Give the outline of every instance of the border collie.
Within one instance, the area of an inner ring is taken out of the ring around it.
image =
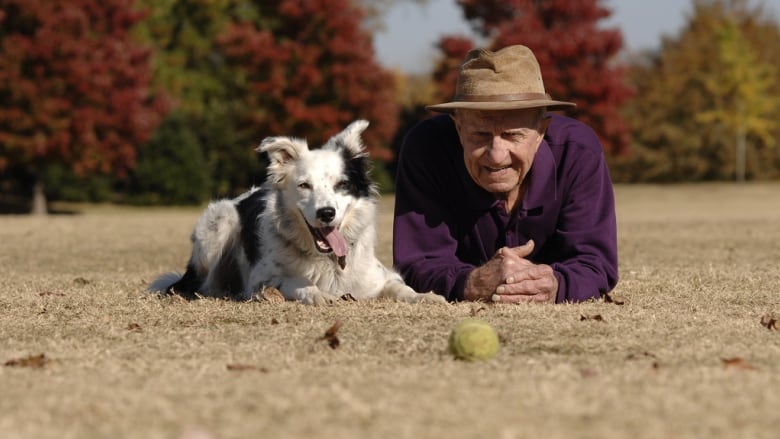
[[[369,124],[358,119],[318,149],[310,150],[305,140],[288,137],[267,137],[256,150],[267,154],[270,160],[265,183],[233,199],[212,202],[198,219],[191,237],[192,253],[184,275],[172,273],[162,276],[150,285],[150,290],[176,294],[192,299],[199,295],[236,298],[249,300],[269,286],[278,289],[287,300],[296,300],[308,304],[327,304],[343,296],[358,299],[388,298],[406,302],[446,302],[444,297],[431,292],[420,294],[404,284],[399,274],[383,265],[375,256],[376,188],[369,175],[370,161],[364,149],[361,134]]]

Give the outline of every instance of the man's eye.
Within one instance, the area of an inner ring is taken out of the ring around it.
[[[303,189],[311,189],[311,184],[307,182],[303,181],[305,182],[301,182],[298,184],[298,188]]]

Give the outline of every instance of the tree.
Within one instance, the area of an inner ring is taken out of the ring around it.
[[[374,58],[371,37],[361,27],[362,11],[349,0],[320,0],[303,2],[299,0],[253,1],[258,20],[240,20],[230,24],[218,42],[227,63],[236,71],[243,89],[242,95],[237,97],[246,112],[241,121],[241,129],[249,130],[257,140],[271,134],[290,134],[307,137],[314,144],[322,142],[356,118],[364,118],[373,123],[365,135],[368,151],[375,158],[386,161],[393,155],[386,146],[396,130],[398,107],[394,99],[393,77],[379,66]]]
[[[187,142],[189,149],[205,159],[205,169],[198,172],[204,176],[205,192],[196,191],[206,198],[232,196],[259,181],[263,166],[253,149],[259,142],[249,130],[239,128],[238,121],[245,110],[240,102],[246,91],[239,83],[240,77],[226,60],[217,42],[218,37],[225,32],[228,24],[240,20],[259,20],[257,12],[250,3],[240,0],[139,0],[149,11],[148,17],[136,27],[136,35],[143,41],[157,48],[154,57],[154,83],[175,97],[177,102],[176,114],[170,116],[176,120],[166,124],[166,130],[175,127],[177,132],[190,131]],[[159,191],[144,183],[140,175],[132,175],[133,182],[125,188],[131,198],[152,200],[159,197]],[[140,157],[142,168],[152,169],[162,166],[173,157],[167,148],[152,148]],[[168,194],[189,194],[192,188],[185,180],[167,179]],[[196,203],[204,201],[186,197],[179,199],[163,199],[168,203]],[[171,160],[167,166],[186,168],[190,165]],[[172,191],[171,185],[177,184],[181,186]],[[148,190],[147,194],[134,192]]]
[[[641,99],[632,100],[626,107],[625,113],[633,132],[632,156],[619,171],[627,179],[646,181],[691,181],[732,179],[739,173],[734,151],[743,140],[751,143],[751,154],[746,156],[744,176],[755,178],[768,178],[778,175],[778,148],[772,148],[778,132],[775,114],[780,100],[780,81],[771,66],[775,63],[780,36],[776,23],[771,22],[760,6],[751,7],[744,0],[697,0],[686,25],[678,37],[665,39],[658,53],[649,53],[644,63],[636,63],[629,76]]]
[[[150,49],[137,44],[131,38],[131,29],[144,15],[133,8],[133,0],[72,0],[65,2],[42,0],[0,0],[0,158],[0,172],[11,168],[29,173],[35,180],[34,212],[45,212],[45,199],[42,176],[50,164],[66,164],[76,175],[109,174],[122,177],[134,166],[139,145],[146,141],[169,106],[163,96],[154,94],[151,89]]]
[[[777,97],[770,95],[778,71],[771,64],[761,63],[733,19],[727,19],[719,31],[716,46],[719,64],[723,67],[704,79],[704,88],[712,95],[717,106],[700,112],[695,115],[697,121],[707,124],[720,124],[734,135],[735,143],[735,178],[739,183],[745,180],[747,136],[754,135],[760,141],[769,146],[774,146],[773,129],[777,126],[776,117],[777,111],[780,107]]]
[[[397,125],[398,111],[394,96],[392,76],[380,68],[374,59],[370,36],[361,26],[363,15],[351,0],[142,0],[153,12],[138,32],[142,38],[160,47],[156,59],[155,76],[157,83],[170,90],[180,101],[180,110],[198,139],[209,163],[215,196],[228,196],[262,181],[262,163],[253,149],[265,137],[271,135],[293,135],[307,138],[313,146],[339,131],[355,118],[365,118],[373,122],[366,134],[367,147],[375,159],[387,161],[392,155],[387,145]]]
[[[624,69],[616,65],[615,58],[623,44],[621,32],[616,29],[604,29],[598,24],[612,13],[597,0],[459,0],[466,18],[478,33],[489,39],[488,48],[496,49],[510,45],[523,44],[533,51],[539,62],[547,91],[555,98],[573,101],[579,106],[566,112],[590,125],[600,137],[607,152],[618,155],[626,153],[628,144],[628,129],[619,112],[620,105],[631,96],[631,91],[623,81]],[[445,67],[450,68],[451,54],[445,53],[444,61]],[[444,48],[453,42],[444,39],[440,47]],[[454,91],[454,84],[448,96]]]

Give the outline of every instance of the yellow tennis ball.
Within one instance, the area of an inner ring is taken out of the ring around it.
[[[449,341],[449,352],[457,358],[466,361],[487,360],[493,358],[497,353],[499,349],[499,338],[494,328],[484,321],[473,318],[466,318],[457,323],[450,334]]]

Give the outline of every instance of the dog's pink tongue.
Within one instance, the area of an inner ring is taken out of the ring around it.
[[[347,242],[343,236],[336,228],[330,227],[325,227],[321,229],[321,230],[324,237],[328,243],[335,254],[337,256],[341,257],[346,256],[348,248]]]

